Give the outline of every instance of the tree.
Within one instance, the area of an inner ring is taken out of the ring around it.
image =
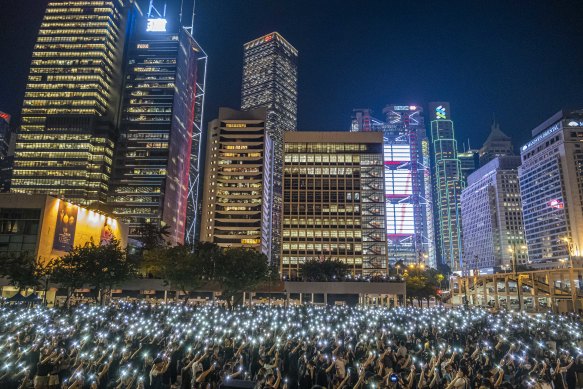
[[[313,259],[305,262],[301,265],[300,270],[302,277],[305,281],[328,281],[339,280],[345,277],[349,271],[348,265],[337,259],[333,260],[331,259],[319,260]]]
[[[48,289],[48,278],[52,270],[50,263],[44,263],[25,252],[22,252],[17,255],[4,255],[0,260],[0,275],[7,278],[12,286],[18,288],[18,292],[28,289],[35,289],[41,285],[41,281],[46,280],[46,285]]]
[[[231,308],[231,298],[237,297],[236,304],[240,301],[242,293],[255,287],[267,278],[269,270],[267,256],[252,249],[240,248],[229,248],[222,251],[221,255],[215,256],[215,262],[212,270],[213,278],[220,285],[223,298],[227,301],[227,303]]]
[[[125,250],[120,247],[120,242],[114,239],[108,244],[104,245],[96,245],[92,242],[77,247],[55,262],[55,272],[53,278],[63,286],[74,289],[83,287],[85,285],[91,286],[94,290],[95,294],[95,299],[102,304],[104,303],[105,295],[109,293],[113,287],[135,275],[136,265],[133,261],[128,260]],[[101,296],[100,300],[97,296]]]
[[[142,252],[166,246],[166,240],[170,234],[170,226],[152,222],[145,222],[138,227],[137,232],[138,237],[137,239],[141,244]]]
[[[428,306],[430,297],[437,297],[440,283],[440,275],[443,281],[442,275],[437,270],[430,268],[411,267],[406,270],[404,276],[406,283],[407,296],[412,304],[414,299],[417,299],[420,306],[423,299],[427,299]]]
[[[205,265],[208,265],[201,250],[193,251],[188,246],[180,245],[170,247],[158,248],[147,253],[146,256],[148,262],[152,261],[151,255],[157,262],[154,266],[166,285],[183,292],[188,299],[188,292],[196,289],[202,285],[208,272]]]

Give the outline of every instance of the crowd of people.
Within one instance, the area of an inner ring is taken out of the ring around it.
[[[71,389],[129,389],[210,388],[225,387],[278,389],[345,388],[437,388],[456,389],[487,388],[539,388],[570,389],[583,386],[583,328],[578,316],[543,314],[530,315],[479,309],[348,307],[318,306],[272,307],[264,305],[229,309],[212,305],[191,305],[183,303],[155,304],[140,302],[118,301],[106,306],[82,305],[74,308],[0,307],[0,388]]]

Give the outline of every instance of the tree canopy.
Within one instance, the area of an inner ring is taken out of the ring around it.
[[[259,284],[267,279],[269,272],[268,261],[265,255],[252,249],[240,248],[227,248],[222,251],[221,255],[217,256],[213,271],[213,278],[220,286],[223,298],[230,304],[231,297],[238,297],[242,292],[251,290]]]
[[[95,290],[96,297],[101,293],[101,302],[103,302],[104,293],[110,292],[113,287],[129,279],[135,275],[136,265],[133,261],[128,260],[125,250],[120,247],[120,242],[114,239],[109,244],[103,245],[95,245],[92,241],[83,246],[78,246],[62,257],[55,261],[53,276],[53,280],[65,287],[74,289],[89,286]]]
[[[444,278],[444,276],[436,270],[431,268],[427,268],[409,267],[404,273],[406,284],[407,297],[411,300],[416,299],[420,302],[425,299],[428,300],[432,297],[437,297],[441,282]]]
[[[300,267],[300,272],[304,281],[328,281],[339,280],[345,277],[349,272],[349,268],[347,264],[337,259],[333,260],[331,259],[319,260],[314,259],[304,262]]]

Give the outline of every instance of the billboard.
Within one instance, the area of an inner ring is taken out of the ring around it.
[[[75,234],[78,216],[78,207],[62,200],[59,204],[55,226],[55,232],[53,241],[52,252],[69,252],[73,247],[75,239]]]

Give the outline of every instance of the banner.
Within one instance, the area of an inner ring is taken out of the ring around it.
[[[110,244],[114,238],[113,231],[110,225],[106,222],[103,227],[101,231],[100,241],[100,245],[102,246]]]
[[[60,201],[57,217],[52,252],[68,252],[72,250],[74,242],[77,221],[78,207],[64,201]]]

